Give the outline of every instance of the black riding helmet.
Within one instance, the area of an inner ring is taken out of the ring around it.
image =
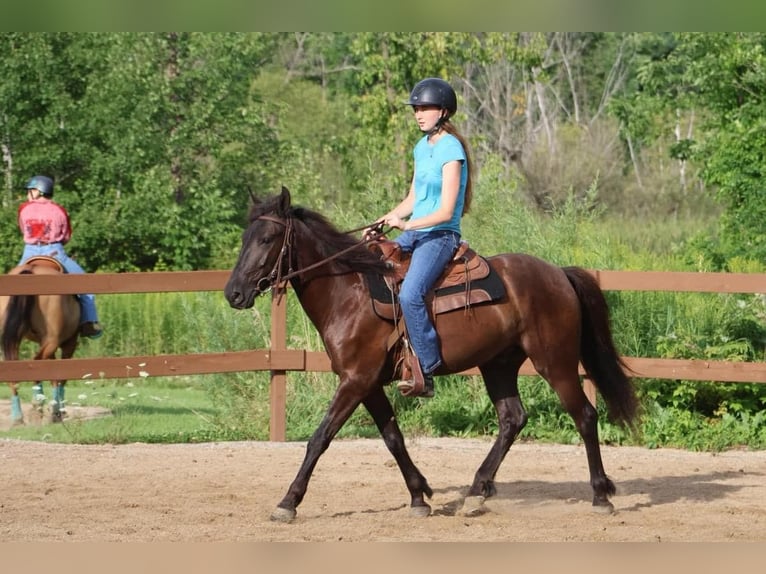
[[[444,121],[453,115],[457,110],[457,98],[454,90],[449,83],[439,78],[426,78],[415,85],[411,92],[407,105],[416,106],[438,106],[442,109],[448,111]]]
[[[31,178],[26,185],[26,189],[36,189],[45,197],[53,197],[54,183],[52,179],[46,176],[38,175]]]

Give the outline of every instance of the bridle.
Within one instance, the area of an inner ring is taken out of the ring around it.
[[[258,293],[265,293],[272,289],[275,285],[279,285],[296,275],[292,268],[288,267],[288,274],[284,276],[282,275],[283,261],[287,256],[288,266],[289,266],[292,259],[292,246],[293,220],[290,216],[285,220],[267,215],[261,215],[255,220],[264,220],[279,224],[285,227],[285,232],[283,236],[283,240],[279,255],[271,272],[266,276],[259,279],[255,286]]]
[[[262,294],[306,272],[321,266],[361,246],[381,239],[392,228],[384,229],[383,223],[375,223],[352,230],[347,233],[368,229],[371,231],[365,234],[362,239],[353,245],[319,261],[301,269],[295,270],[291,267],[294,229],[293,224],[294,218],[289,216],[283,219],[268,215],[260,215],[255,219],[267,221],[281,225],[285,227],[285,231],[279,255],[270,273],[259,279],[255,286],[257,291]],[[286,257],[288,266],[287,273],[283,274],[283,262]]]

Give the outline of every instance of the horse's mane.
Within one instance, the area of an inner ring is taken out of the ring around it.
[[[340,231],[324,216],[312,210],[300,206],[290,207],[285,211],[281,208],[280,197],[278,196],[262,202],[254,203],[250,210],[249,217],[250,224],[261,215],[274,214],[281,218],[291,218],[298,224],[294,226],[296,236],[295,241],[298,246],[303,242],[310,242],[318,252],[321,258],[328,258],[342,251],[349,250],[333,260],[333,264],[339,265],[349,271],[364,273],[390,274],[392,270],[377,251],[372,251],[365,245],[360,242],[360,238]]]

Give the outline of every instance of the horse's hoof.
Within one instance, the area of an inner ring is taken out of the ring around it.
[[[607,501],[605,503],[593,504],[592,509],[594,513],[607,515],[615,513],[614,506],[611,502]]]
[[[431,512],[431,506],[427,505],[422,505],[412,506],[410,509],[410,516],[417,518],[424,518],[430,516]]]
[[[467,496],[459,513],[464,516],[477,516],[483,514],[487,511],[484,505],[485,497],[480,495],[476,496]]]
[[[272,521],[287,523],[291,522],[295,519],[297,514],[296,510],[285,509],[281,507],[277,507],[270,517]]]

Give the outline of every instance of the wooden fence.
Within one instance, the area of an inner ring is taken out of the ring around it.
[[[272,299],[271,328],[271,348],[234,352],[126,357],[111,357],[46,361],[22,361],[0,362],[0,381],[28,381],[57,379],[109,379],[202,374],[264,370],[271,371],[270,402],[270,439],[276,441],[285,441],[285,413],[287,372],[292,371],[331,372],[329,359],[325,353],[287,348],[286,297]],[[67,275],[58,277],[0,275],[0,294],[115,293],[222,291],[230,271],[137,273]],[[669,272],[615,271],[592,271],[603,290],[711,292],[715,293],[766,293],[766,274]],[[766,382],[766,363],[624,357],[626,362],[639,378],[650,378],[732,382]],[[535,372],[528,360],[522,367],[521,374],[532,376]],[[586,390],[591,400],[595,399],[595,390],[586,380]],[[478,374],[478,369],[472,369],[463,374]]]

